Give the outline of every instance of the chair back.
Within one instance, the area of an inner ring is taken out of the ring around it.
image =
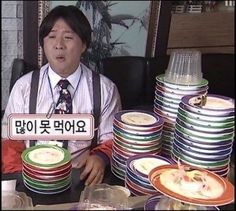
[[[212,53],[213,54],[208,53],[210,54],[202,54],[202,67],[203,77],[208,80],[209,84],[208,87],[209,85],[208,93],[221,95],[233,98],[235,98],[235,76],[234,78],[235,72],[235,61],[234,54]]]
[[[9,92],[11,92],[12,89],[15,83],[21,76],[25,74],[26,66],[24,60],[19,58],[15,58],[13,61],[12,66],[12,70],[10,82]]]
[[[146,82],[145,84],[146,76],[146,61],[144,57],[130,56],[120,56],[118,57],[109,57],[102,59],[101,64],[101,73],[113,81],[116,85],[120,94],[122,105],[122,109],[132,109],[145,103],[145,96]]]

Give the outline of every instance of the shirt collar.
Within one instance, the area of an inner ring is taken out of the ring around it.
[[[60,80],[63,79],[60,75],[59,75],[52,69],[50,65],[48,67],[48,74],[51,85],[53,89],[55,88]],[[81,66],[79,65],[75,72],[67,77],[66,79],[70,82],[70,84],[74,90],[76,87],[81,74]]]

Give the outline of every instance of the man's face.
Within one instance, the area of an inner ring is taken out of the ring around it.
[[[58,19],[55,23],[52,29],[48,35],[44,38],[44,51],[48,61],[50,65],[55,72],[63,77],[67,77],[75,71],[79,64],[81,55],[85,50],[86,46],[82,41],[78,35],[73,31],[63,19]]]

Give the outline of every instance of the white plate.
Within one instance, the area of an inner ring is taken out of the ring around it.
[[[153,125],[154,124],[157,122],[156,118],[151,115],[145,113],[137,112],[131,112],[127,113],[121,115],[121,120],[126,123],[129,124],[141,126]]]
[[[194,112],[209,116],[234,116],[234,100],[231,98],[223,96],[218,95],[208,94],[205,99],[205,105],[201,105],[203,106],[197,105],[201,102],[202,96],[196,95],[190,95],[184,96],[181,100],[181,102],[187,106],[189,111],[190,110]]]

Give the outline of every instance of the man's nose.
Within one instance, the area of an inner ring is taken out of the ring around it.
[[[55,44],[55,48],[58,49],[63,49],[64,47],[64,43],[62,38],[57,38]]]

